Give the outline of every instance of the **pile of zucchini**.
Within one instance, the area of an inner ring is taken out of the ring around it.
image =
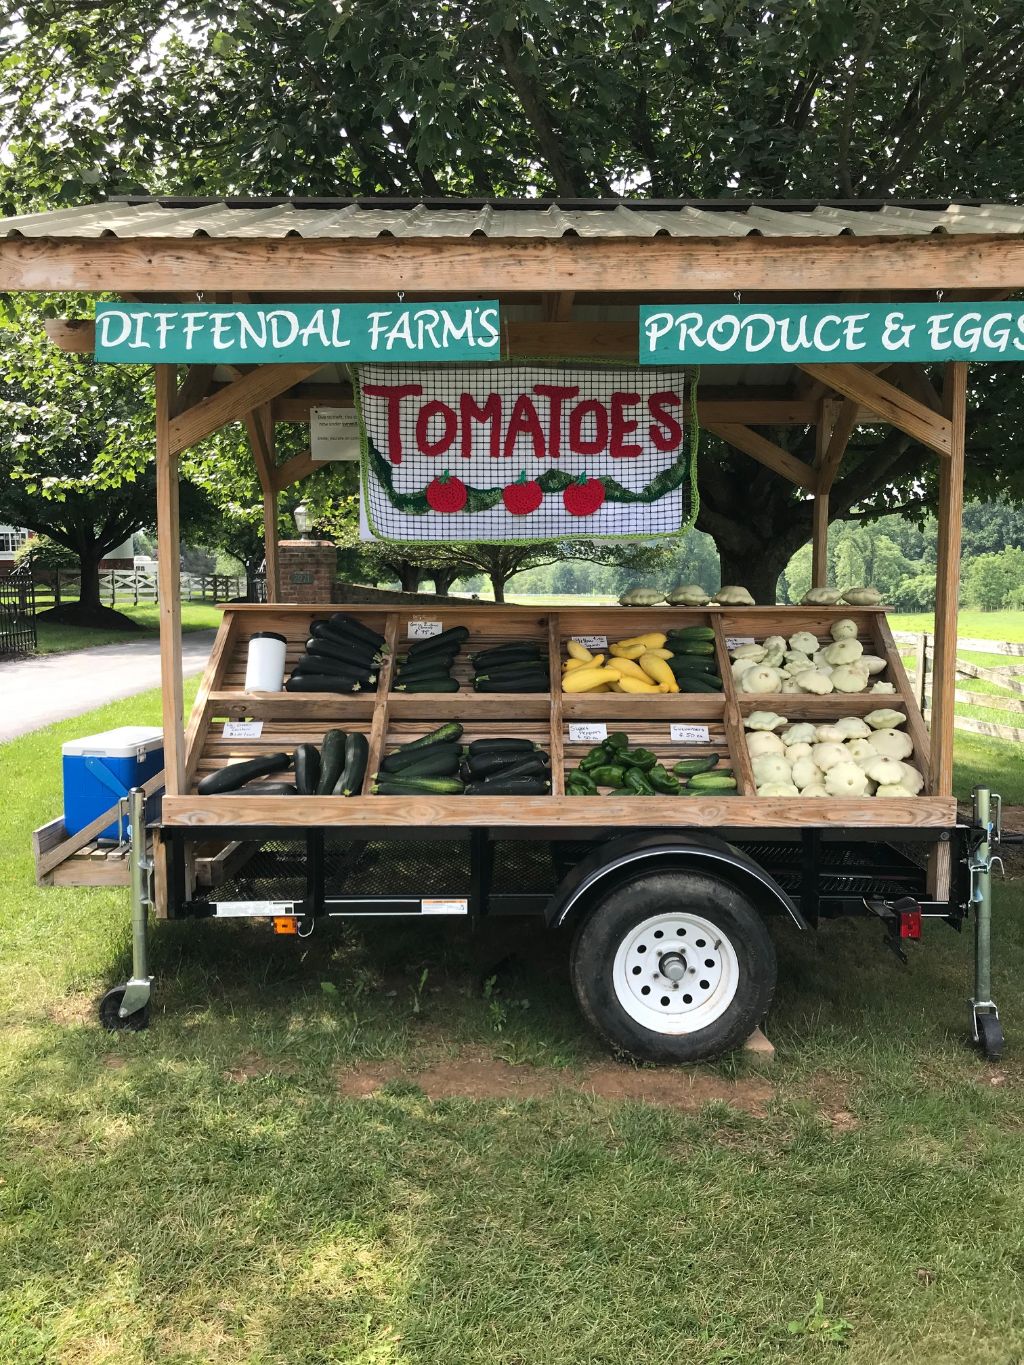
[[[715,656],[714,631],[711,626],[695,626],[671,628],[667,632],[665,648],[671,652],[671,657],[666,661],[678,684],[680,692],[690,693],[703,692],[722,692],[723,686]]]
[[[451,693],[459,691],[459,682],[451,676],[451,668],[470,632],[465,626],[456,626],[424,640],[418,640],[409,645],[407,653],[399,655],[392,689],[400,692]]]
[[[546,795],[550,790],[549,755],[531,741],[511,738],[478,739],[465,746],[459,744],[464,729],[458,722],[449,722],[421,737],[395,748],[383,759],[372,788],[373,794],[397,796],[422,795]]]
[[[694,795],[703,794],[728,795],[735,793],[738,785],[731,769],[717,769],[719,754],[681,759],[669,771],[653,751],[643,747],[631,748],[626,733],[616,732],[590,750],[581,760],[577,768],[566,772],[565,787],[567,796],[592,796],[601,794],[600,788],[614,796]]]
[[[230,764],[203,778],[196,787],[199,795],[326,795],[351,796],[360,795],[368,761],[368,742],[365,734],[332,729],[325,734],[320,747],[312,743],[299,744],[292,755],[279,750],[252,759]],[[256,780],[273,773],[294,769],[295,782],[268,782]]]
[[[482,692],[517,693],[549,692],[550,688],[550,675],[547,659],[542,656],[539,644],[531,639],[510,642],[473,654],[474,677],[473,682],[475,690]]]
[[[296,664],[286,684],[286,690],[294,692],[328,692],[349,693],[376,689],[378,669],[388,650],[383,636],[354,618],[343,613],[336,613],[325,621],[313,621],[305,645],[305,653]]]

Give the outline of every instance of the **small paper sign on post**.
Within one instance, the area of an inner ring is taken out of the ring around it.
[[[250,720],[248,721],[226,721],[223,730],[223,737],[229,739],[255,739],[261,737],[263,729],[263,720]]]
[[[607,724],[603,723],[572,723],[568,726],[570,743],[582,743],[597,744],[608,738]]]
[[[315,461],[358,461],[360,454],[360,436],[358,416],[354,409],[315,406],[310,408],[310,456]]]
[[[671,743],[705,743],[710,742],[710,733],[708,725],[678,723],[673,723],[669,726]]]
[[[575,642],[581,643],[586,649],[593,651],[606,649],[608,645],[608,637],[604,635],[575,635],[571,637]]]
[[[443,625],[441,621],[415,620],[408,623],[407,638],[413,640],[423,640],[441,634],[443,630]]]

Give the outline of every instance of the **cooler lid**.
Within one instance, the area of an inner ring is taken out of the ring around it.
[[[66,742],[62,746],[62,754],[66,756],[86,756],[120,758],[135,758],[142,752],[150,752],[163,746],[162,729],[148,726],[124,726],[101,733]]]

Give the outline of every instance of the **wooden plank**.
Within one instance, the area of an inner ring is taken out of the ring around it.
[[[727,827],[775,828],[832,827],[929,829],[953,827],[957,817],[955,798],[922,796],[900,800],[815,798],[697,797],[600,798],[544,797],[361,797],[342,801],[328,797],[241,797],[228,795],[207,797],[181,796],[164,798],[165,825],[201,829],[251,824],[358,830],[391,827],[523,827],[540,829],[573,823],[593,830],[595,826],[652,828]]]
[[[565,776],[563,698],[561,682],[562,644],[560,620],[557,613],[553,612],[547,618],[548,655],[551,683],[549,723],[550,727],[549,747],[552,787],[552,796],[563,797],[565,790]]]
[[[316,372],[321,366],[308,364],[266,364],[258,367],[173,418],[168,433],[169,447],[172,454],[177,454],[232,422],[243,419],[248,412],[271,400]]]
[[[275,477],[276,462],[272,408],[267,402],[245,414],[243,420],[260,483],[263,496],[264,539],[267,601],[274,604],[280,600],[281,592],[278,544],[278,492]]]
[[[934,792],[931,782],[932,740],[921,713],[915,702],[914,693],[885,616],[880,614],[874,620],[874,636],[878,654],[886,659],[890,678],[897,689],[897,696],[904,704],[907,716],[906,730],[914,745],[914,756],[926,779],[925,792]],[[873,699],[880,706],[888,705],[893,699],[875,695]],[[938,794],[950,795],[949,791]]]
[[[307,299],[328,292],[394,295],[396,290],[450,293],[455,280],[461,293],[512,294],[562,291],[664,295],[667,290],[706,291],[767,290],[790,296],[829,291],[848,293],[853,280],[859,292],[970,289],[1018,289],[1024,286],[1024,241],[1012,235],[930,235],[917,237],[869,237],[593,238],[379,238],[365,239],[118,238],[70,239],[11,237],[0,242],[0,291],[191,293],[195,291],[294,292]]]
[[[369,794],[374,775],[379,769],[383,757],[388,727],[388,712],[389,694],[395,669],[398,646],[399,614],[393,613],[386,618],[383,632],[388,651],[378,675],[378,687],[374,703],[368,739],[369,750],[363,789],[363,794]]]
[[[300,481],[325,467],[325,461],[314,461],[308,448],[273,470],[273,488],[279,493],[296,482]],[[276,418],[276,404],[273,409]]]
[[[37,878],[46,875],[87,845],[93,842],[106,827],[118,819],[120,802],[116,802],[79,831],[39,854],[36,865]],[[142,787],[146,798],[164,787],[165,770],[151,777]]]
[[[817,487],[818,477],[812,466],[800,460],[778,445],[741,423],[704,423],[704,428],[798,486],[813,490]]]
[[[95,322],[91,319],[60,319],[50,318],[44,319],[43,326],[49,340],[65,353],[93,355],[95,347]]]
[[[956,643],[959,651],[1017,656],[1024,656],[1024,643],[962,637],[958,637]],[[894,639],[901,644],[916,644],[919,637],[919,632],[893,632]]]
[[[214,712],[211,699],[222,681],[228,661],[235,647],[238,631],[238,616],[228,608],[225,612],[209,656],[195,699],[185,736],[186,789],[190,789],[194,781],[197,765],[208,735],[210,720]]]
[[[857,402],[847,399],[839,405],[829,432],[828,438],[816,462],[819,474],[819,488],[827,492],[831,489],[836,477],[851,436],[858,422],[860,408]]]
[[[1020,743],[1024,741],[1024,728],[1005,726],[960,715],[956,715],[954,721],[954,729],[997,738],[1008,741]]]
[[[938,415],[882,378],[854,364],[817,364],[805,363],[798,367],[840,394],[868,408],[884,421],[906,433],[941,455],[948,456],[951,452],[952,439],[950,421]]]
[[[711,619],[715,637],[715,656],[720,676],[723,680],[724,723],[726,740],[740,795],[752,797],[756,795],[756,784],[746,743],[744,725],[733,676],[723,620],[720,615]]]
[[[195,364],[189,366],[185,377],[178,389],[175,397],[173,409],[174,416],[183,413],[207,396],[212,385],[215,366],[206,364]]]
[[[931,383],[922,364],[907,364],[895,367],[903,388],[909,394],[924,406],[939,414],[944,415],[941,397]]]
[[[1016,698],[1006,698],[987,693],[975,692],[958,688],[954,694],[954,700],[963,704],[1019,714],[1024,714],[1024,701]],[[930,704],[930,690],[926,695],[925,702],[926,706]]]
[[[992,669],[957,658],[955,662],[955,672],[962,676],[974,678],[995,684],[1007,691],[1020,695],[1024,695],[1024,683],[1017,681],[1001,670]]]
[[[259,843],[249,840],[231,840],[211,856],[205,856],[197,850],[195,858],[195,868],[197,884],[204,887],[213,887],[222,885],[240,871],[259,849]]]
[[[180,586],[179,474],[177,453],[172,449],[170,437],[171,408],[176,394],[175,366],[159,365],[155,367],[156,498],[158,571],[161,588],[159,599],[159,616],[164,754],[167,792],[175,795],[185,791],[185,754],[184,750]]]
[[[130,882],[130,868],[127,858],[84,858],[79,855],[71,858],[54,869],[46,884],[56,886],[85,887],[97,887],[128,886]]]
[[[939,473],[937,560],[937,584],[935,618],[935,652],[933,682],[931,777],[930,790],[939,795],[948,795],[952,792],[954,693],[956,685],[957,614],[958,610],[963,510],[967,365],[955,361],[945,368],[944,400],[952,433],[951,458],[941,463]]]

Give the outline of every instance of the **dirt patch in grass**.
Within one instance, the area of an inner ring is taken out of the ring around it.
[[[295,1067],[293,1063],[270,1059],[256,1052],[251,1052],[243,1055],[236,1065],[226,1070],[223,1074],[225,1079],[239,1084],[273,1075],[289,1076],[295,1073]]]
[[[53,1001],[47,1006],[45,1012],[48,1019],[53,1023],[62,1027],[96,1023],[96,1002],[94,997],[84,994],[71,994]]]
[[[417,1086],[430,1101],[458,1098],[480,1101],[545,1099],[559,1091],[574,1090],[589,1097],[621,1103],[638,1102],[690,1111],[712,1102],[722,1102],[752,1114],[762,1114],[774,1095],[774,1088],[763,1078],[753,1077],[730,1080],[700,1069],[638,1069],[612,1062],[599,1063],[577,1072],[528,1066],[516,1066],[490,1056],[464,1054],[413,1072],[396,1065],[377,1064],[348,1067],[336,1071],[336,1091],[345,1098],[366,1098],[379,1093],[386,1085],[397,1082]]]

